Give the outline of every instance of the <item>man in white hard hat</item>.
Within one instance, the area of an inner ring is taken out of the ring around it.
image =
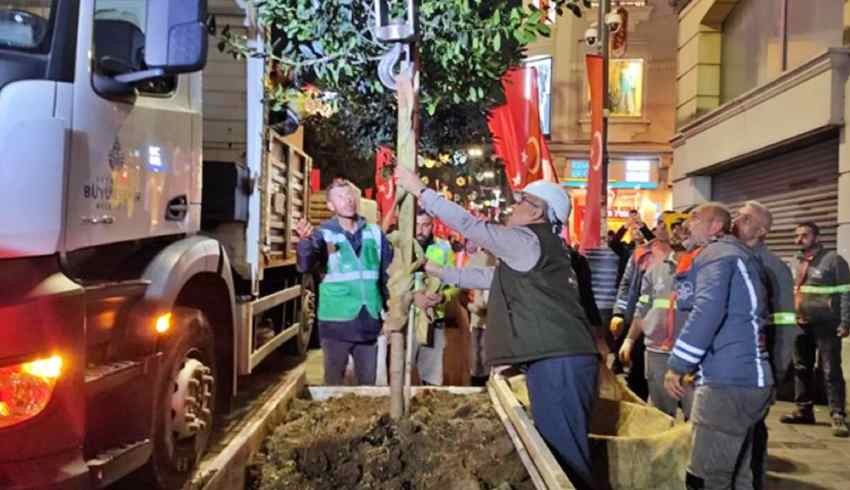
[[[418,197],[421,206],[453,229],[495,255],[500,260],[495,267],[442,268],[431,265],[426,267],[427,272],[461,288],[490,289],[485,356],[489,365],[517,365],[525,369],[535,424],[574,483],[580,488],[593,488],[590,453],[587,435],[590,415],[596,398],[599,356],[591,331],[591,326],[580,303],[577,278],[571,264],[569,251],[559,235],[570,214],[570,198],[559,185],[544,181],[534,181],[517,194],[507,225],[491,224],[477,218],[423,185],[415,172],[399,167],[395,171],[398,185]]]

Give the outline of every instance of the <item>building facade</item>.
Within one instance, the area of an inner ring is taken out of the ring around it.
[[[637,208],[645,220],[653,221],[659,213],[672,205],[669,171],[673,158],[671,140],[675,132],[676,84],[676,36],[677,12],[668,0],[612,1],[613,9],[622,8],[627,12],[625,45],[613,51],[610,65],[609,174],[609,228],[616,229],[624,221],[629,209]],[[571,231],[574,237],[579,235],[581,212],[585,205],[590,131],[589,92],[585,59],[587,53],[595,51],[585,42],[585,33],[597,17],[596,1],[593,8],[585,11],[580,19],[567,12],[552,24],[552,36],[540,40],[528,48],[527,63],[538,69],[543,126],[559,177],[572,196],[575,211]],[[528,0],[539,5],[539,0]]]
[[[843,0],[819,0],[815,2],[784,0],[679,0],[675,6],[678,14],[676,134],[672,140],[674,163],[672,173],[674,206],[682,208],[710,200],[724,201],[734,209],[747,199],[757,199],[773,211],[775,224],[767,243],[779,254],[789,259],[796,252],[793,242],[794,224],[809,219],[818,222],[828,247],[836,247],[845,258],[850,257],[850,144],[847,133],[850,52],[847,48],[848,4]]]

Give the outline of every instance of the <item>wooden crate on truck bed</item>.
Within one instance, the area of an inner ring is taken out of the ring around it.
[[[294,229],[297,222],[309,215],[310,192],[309,175],[312,168],[312,158],[290,144],[275,131],[268,130],[268,150],[264,160],[260,178],[261,206],[261,249],[264,268],[294,264],[296,236]]]

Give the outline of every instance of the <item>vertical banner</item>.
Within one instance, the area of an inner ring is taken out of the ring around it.
[[[395,159],[392,150],[385,146],[380,146],[376,154],[375,175],[374,179],[376,191],[375,197],[378,207],[378,212],[381,217],[385,217],[388,213],[392,211],[395,205],[395,183],[391,174],[388,178],[384,178],[384,168],[388,165],[392,164]]]
[[[488,120],[488,125],[492,135],[496,154],[503,160],[511,189],[520,189],[530,182],[544,178],[553,182],[558,182],[549,150],[541,130],[537,78],[537,71],[532,68],[513,68],[502,77],[502,83],[507,103],[491,110]]]
[[[601,209],[602,189],[602,169],[603,157],[602,150],[603,144],[602,137],[604,97],[603,90],[603,58],[599,55],[586,55],[586,61],[591,100],[591,134],[587,194],[585,212],[582,220],[583,224],[580,243],[581,251],[585,252],[600,245],[601,225],[601,213],[605,211]]]

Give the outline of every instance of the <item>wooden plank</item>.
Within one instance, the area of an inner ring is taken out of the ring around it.
[[[524,445],[515,428],[501,405],[500,400],[495,392],[494,388],[488,384],[488,393],[494,408],[516,449],[524,466],[528,472],[531,479],[536,489],[541,490],[548,490],[548,487],[542,478],[530,455]]]
[[[287,203],[286,195],[282,193],[274,193],[272,195],[273,205],[273,209],[275,213],[280,214],[285,213],[286,209]]]
[[[251,315],[258,315],[270,309],[297,298],[301,296],[302,292],[302,285],[296,285],[264,297],[251,303]]]
[[[238,488],[245,488],[245,470],[251,455],[258,450],[271,430],[281,422],[288,409],[290,401],[303,392],[306,383],[305,365],[301,364],[289,373],[269,398],[238,430],[238,434],[214,457],[201,463],[192,480],[191,487],[206,490],[228,490]]]
[[[274,244],[285,243],[285,237],[277,236],[269,236],[269,241]]]
[[[283,344],[300,333],[300,323],[295,323],[282,331],[274,337],[251,353],[249,362],[250,368],[253,371],[256,366],[275,351]]]
[[[504,410],[510,419],[523,442],[523,444],[548,487],[554,489],[571,489],[575,488],[562,469],[535,427],[533,422],[513,394],[504,378],[499,375],[495,375],[490,382]]]

